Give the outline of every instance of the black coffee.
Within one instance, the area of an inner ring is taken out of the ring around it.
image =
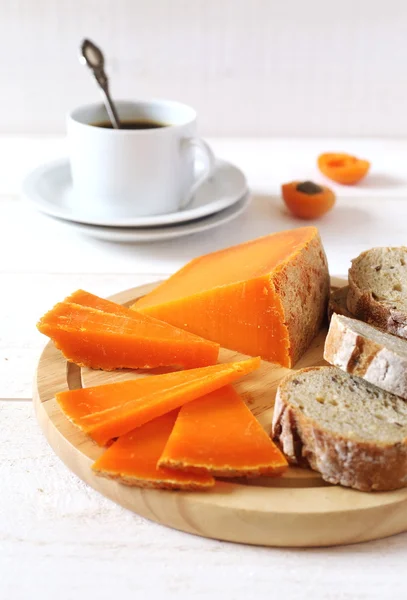
[[[126,130],[142,130],[162,128],[167,126],[167,124],[162,123],[154,121],[141,120],[139,121],[121,121],[120,128]],[[92,126],[113,129],[112,125],[110,121],[102,121],[100,122],[92,123]]]

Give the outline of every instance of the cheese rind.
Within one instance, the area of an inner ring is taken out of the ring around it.
[[[215,476],[228,477],[271,475],[279,475],[287,468],[286,459],[264,430],[232,386],[228,385],[185,405],[181,408],[171,434],[159,461],[159,466],[199,473],[209,473]]]
[[[251,355],[259,355],[266,360],[291,367],[305,351],[318,331],[324,318],[329,290],[329,277],[326,258],[317,229],[313,226],[277,233],[195,259],[151,292],[137,301],[131,308],[155,317],[191,332],[220,343],[224,347]]]

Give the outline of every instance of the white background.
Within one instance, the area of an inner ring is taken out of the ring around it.
[[[49,448],[34,418],[31,401],[32,377],[43,341],[34,323],[54,303],[81,286],[103,296],[165,277],[193,256],[277,230],[302,225],[282,210],[280,183],[296,178],[320,179],[314,160],[319,153],[330,149],[348,151],[372,160],[372,174],[354,189],[334,186],[338,206],[319,222],[332,273],[345,274],[351,258],[370,246],[406,243],[407,202],[406,141],[390,139],[407,135],[407,0],[49,0],[0,0],[0,457],[0,600],[78,600],[177,599],[246,600],[278,597],[283,600],[383,600],[406,597],[407,533],[367,544],[326,549],[280,549],[258,548],[200,539],[153,524],[103,498],[72,475]],[[77,46],[85,34],[101,44],[108,54],[113,93],[118,97],[167,96],[188,102],[198,107],[202,134],[207,135],[217,155],[233,162],[245,172],[254,197],[250,209],[235,221],[206,234],[148,246],[107,244],[79,236],[67,226],[37,213],[18,196],[21,177],[37,164],[66,154],[62,137],[30,138],[14,134],[61,134],[64,129],[64,112],[73,106],[98,99],[98,93],[86,70],[77,63]]]
[[[106,52],[113,95],[122,98],[169,97],[190,103],[199,109],[201,130],[204,135],[229,136],[407,136],[407,1],[401,0],[175,0],[0,0],[0,72],[1,90],[0,133],[58,133],[64,130],[64,112],[76,105],[98,99],[98,93],[85,68],[80,66],[77,59],[77,48],[84,35],[93,38]]]

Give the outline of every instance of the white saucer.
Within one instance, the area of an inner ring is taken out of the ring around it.
[[[234,219],[243,213],[250,203],[250,195],[247,193],[231,206],[215,214],[193,221],[173,226],[168,226],[152,228],[120,228],[89,225],[78,223],[71,221],[67,221],[66,224],[79,232],[97,239],[113,242],[128,243],[142,243],[163,241],[185,236],[200,232],[217,227]]]
[[[22,190],[23,196],[41,211],[53,217],[79,223],[101,226],[128,227],[154,227],[186,222],[201,218],[221,211],[238,202],[247,191],[247,184],[244,174],[236,167],[222,160],[217,160],[213,177],[202,184],[190,205],[182,211],[160,215],[128,218],[82,218],[74,213],[71,207],[73,191],[69,162],[67,158],[46,164],[35,169],[23,181]]]

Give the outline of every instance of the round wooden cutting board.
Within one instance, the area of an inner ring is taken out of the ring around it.
[[[55,399],[55,392],[149,375],[145,372],[118,371],[112,372],[94,371],[68,363],[53,344],[49,343],[41,356],[37,370],[34,394],[34,403],[38,420],[49,443],[60,458],[77,476],[110,499],[144,517],[173,528],[205,537],[244,543],[269,546],[326,546],[352,543],[381,538],[407,530],[407,489],[383,493],[365,493],[327,484],[312,470],[290,468],[281,478],[217,481],[214,490],[203,492],[169,491],[128,487],[111,480],[96,476],[91,469],[92,463],[103,451],[64,416]],[[260,369],[234,385],[266,430],[270,430],[275,393],[278,383],[290,370],[263,361]],[[322,357],[325,331],[321,332],[295,368],[325,364]],[[156,283],[123,292],[112,298],[116,303],[129,304],[153,289]],[[221,350],[220,363],[247,358],[229,350]],[[333,279],[333,285],[341,286],[345,284],[344,280]]]

